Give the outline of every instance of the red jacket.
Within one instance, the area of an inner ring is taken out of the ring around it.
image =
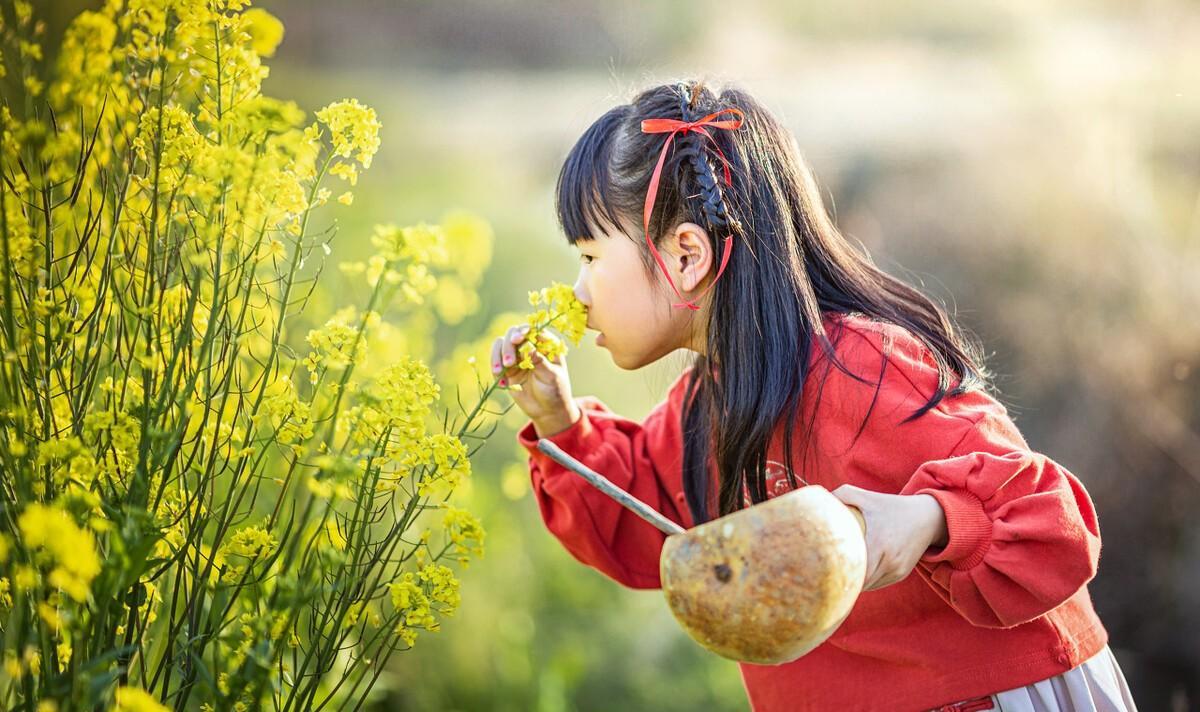
[[[857,316],[831,315],[824,321],[840,361],[869,383],[857,382],[834,367],[828,371],[814,424],[815,442],[808,456],[808,482],[833,490],[845,482],[877,492],[934,495],[945,511],[950,542],[943,550],[927,550],[911,576],[891,586],[862,593],[848,618],[826,642],[794,662],[776,666],[739,665],[753,710],[764,712],[800,710],[921,710],[1022,686],[1069,670],[1103,649],[1108,635],[1093,609],[1086,585],[1096,573],[1100,549],[1097,515],[1085,489],[1076,477],[1044,455],[1031,451],[1001,404],[979,390],[946,399],[907,425],[899,422],[926,403],[937,386],[937,368],[928,350],[908,330]],[[573,556],[628,587],[660,589],[659,556],[665,535],[535,449],[537,437],[531,422],[517,436],[529,452],[533,490],[547,527]],[[579,397],[583,417],[551,441],[684,527],[693,525],[683,494],[680,411],[687,375],[686,370],[642,423],[619,417],[594,397]],[[797,426],[813,418],[814,398],[829,360],[815,344]],[[789,489],[782,468],[782,424],[769,448],[768,492],[774,496]],[[853,447],[849,447],[873,400],[882,367],[884,378],[868,422]],[[792,455],[804,452],[798,435]]]

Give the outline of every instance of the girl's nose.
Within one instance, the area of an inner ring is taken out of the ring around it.
[[[591,305],[589,300],[589,296],[584,288],[582,273],[573,287],[573,291],[576,299],[577,299],[586,306],[590,308]]]

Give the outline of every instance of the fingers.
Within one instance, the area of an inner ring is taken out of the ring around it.
[[[517,356],[516,349],[514,345],[514,339],[519,332],[521,327],[515,326],[508,329],[502,344],[501,355],[503,365],[507,368],[517,364]]]
[[[845,505],[857,511],[860,526],[863,529],[867,556],[863,590],[873,590],[884,585],[880,578],[882,562],[879,547],[873,544],[867,530],[863,508],[868,491],[849,484],[843,484],[830,492]]]
[[[502,376],[500,386],[507,386],[512,374],[508,370],[516,367],[519,360],[519,356],[516,345],[523,341],[529,329],[529,325],[524,324],[510,327],[502,336],[496,338],[493,343],[491,355],[491,368],[494,376]],[[532,362],[536,365],[541,359],[536,352],[530,355]]]
[[[876,590],[904,581],[912,572],[925,545],[919,542],[922,551],[915,550],[913,520],[907,515],[904,497],[871,491],[844,483],[831,492],[840,501],[847,506],[858,510],[861,515],[867,554],[863,591]]]
[[[501,362],[501,346],[503,338],[498,336],[493,343],[491,355],[491,369],[494,376],[499,375],[503,369]]]

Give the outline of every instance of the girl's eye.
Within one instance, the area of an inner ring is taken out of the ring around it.
[[[580,254],[580,258],[583,262],[584,260],[584,264],[591,264],[592,256],[584,254]]]

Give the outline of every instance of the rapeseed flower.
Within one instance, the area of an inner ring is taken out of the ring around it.
[[[586,330],[587,314],[586,306],[576,298],[572,286],[553,281],[551,286],[537,291],[529,291],[529,303],[538,309],[526,316],[525,320],[529,327],[524,339],[517,347],[518,367],[524,369],[534,369],[533,359],[534,352],[551,361],[555,361],[567,351],[566,346],[562,341],[550,335],[549,331],[552,327],[577,346]],[[521,388],[514,384],[513,389]]]
[[[250,558],[268,555],[276,545],[276,541],[271,533],[259,527],[245,527],[234,532],[224,546],[224,555],[235,555]]]
[[[432,466],[434,470],[430,478],[423,480],[418,487],[418,494],[423,496],[433,490],[435,485],[441,485],[452,492],[463,477],[469,476],[471,469],[465,444],[452,434],[439,433],[424,438],[414,446],[419,462]]]
[[[260,57],[271,57],[282,40],[284,33],[284,26],[278,19],[262,8],[251,8],[244,11],[240,16],[243,23],[243,29],[251,36],[250,46]]]
[[[459,563],[467,564],[466,554],[483,556],[483,541],[485,537],[485,533],[478,519],[467,511],[444,502],[441,506],[446,510],[443,520],[443,526],[451,542],[454,546],[455,553],[459,555]]]
[[[101,567],[93,535],[88,531],[79,527],[63,510],[38,503],[32,503],[19,516],[18,523],[25,545],[30,549],[43,551],[50,556],[53,567],[48,578],[49,583],[62,589],[75,600],[81,602],[87,599],[92,580],[100,573]]]
[[[255,709],[264,702],[238,690],[288,692],[317,675],[351,682],[319,686],[325,699],[296,702],[344,706],[378,652],[344,661],[366,620],[386,635],[380,647],[436,627],[460,605],[458,582],[449,568],[430,562],[428,522],[418,542],[396,523],[434,489],[471,484],[466,435],[487,412],[482,401],[461,429],[432,414],[442,394],[422,359],[434,360],[437,323],[457,323],[479,308],[478,287],[492,255],[488,223],[466,214],[448,216],[443,225],[378,226],[370,237],[378,253],[351,267],[373,286],[365,312],[345,308],[327,319],[297,312],[336,295],[309,287],[322,270],[306,269],[304,260],[330,253],[328,233],[312,227],[317,206],[353,202],[355,185],[379,149],[380,122],[374,110],[351,99],[330,104],[309,118],[295,103],[261,96],[265,65],[283,37],[282,23],[246,0],[105,0],[63,29],[61,48],[42,47],[34,2],[15,0],[0,66],[36,102],[17,115],[0,105],[0,160],[13,169],[20,155],[38,159],[8,173],[12,200],[0,201],[0,231],[11,258],[3,268],[14,292],[13,323],[37,327],[39,349],[9,353],[23,405],[0,409],[19,490],[29,494],[14,531],[0,535],[0,618],[16,614],[38,625],[20,630],[0,659],[12,678],[34,675],[34,687],[7,686],[15,704],[50,712],[57,705],[125,712],[159,712],[165,706],[133,678],[72,687],[55,703],[43,699],[47,672],[89,669],[118,653],[113,646],[133,644],[129,657],[160,668],[167,634],[201,615],[214,634],[188,638],[189,655],[222,663],[191,695],[197,709]],[[297,633],[321,612],[309,595],[336,581],[362,592],[346,617],[347,637]],[[443,542],[460,556],[482,551],[479,521],[456,509]],[[303,643],[306,660],[339,660],[336,670],[290,667],[284,654]],[[151,579],[200,593],[169,607]],[[379,315],[425,301],[435,308],[410,310],[403,325],[383,325]],[[82,624],[113,645],[73,647]],[[400,577],[389,568],[412,557],[417,570]],[[243,518],[260,510],[270,520],[248,527]],[[57,268],[48,282],[42,266],[52,254]],[[363,556],[370,551],[397,551],[395,558]],[[384,622],[388,599],[398,610]]]
[[[380,145],[379,134],[380,124],[373,109],[360,104],[356,99],[352,98],[333,103],[316,112],[317,119],[330,130],[334,156],[349,158],[353,157],[365,168],[369,168],[373,157]]]
[[[158,700],[142,689],[129,686],[121,686],[116,689],[116,704],[112,712],[168,712],[168,708],[161,704]]]

